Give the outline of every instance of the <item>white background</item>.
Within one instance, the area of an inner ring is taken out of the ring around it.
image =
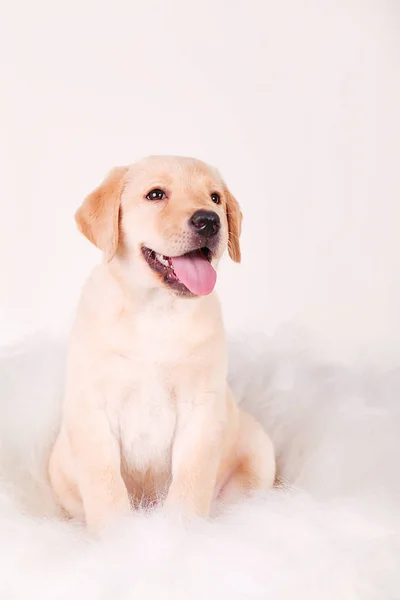
[[[37,329],[63,330],[69,322],[82,282],[99,254],[76,231],[72,215],[84,196],[96,186],[109,168],[153,153],[190,154],[218,166],[242,206],[244,214],[243,262],[240,268],[226,260],[218,281],[229,330],[250,329],[271,332],[286,322],[293,323],[322,339],[336,356],[355,355],[366,346],[394,357],[400,348],[400,179],[399,7],[394,0],[275,0],[87,1],[53,2],[12,2],[3,7],[0,25],[1,94],[0,99],[0,171],[1,209],[0,232],[0,341],[8,342]]]

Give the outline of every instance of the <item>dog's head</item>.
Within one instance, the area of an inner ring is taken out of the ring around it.
[[[140,277],[141,282],[150,287],[158,286],[187,297],[209,294],[214,287],[216,279],[215,268],[227,247],[230,257],[236,262],[240,262],[239,238],[241,230],[242,215],[239,206],[217,171],[204,163],[194,159],[177,157],[149,157],[129,167],[121,167],[113,169],[103,183],[87,197],[75,215],[79,229],[90,241],[103,251],[107,261],[118,260],[125,264]]]

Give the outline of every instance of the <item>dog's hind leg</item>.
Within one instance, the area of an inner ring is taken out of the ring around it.
[[[219,494],[219,499],[224,503],[233,503],[257,490],[267,490],[274,485],[276,474],[275,456],[272,442],[262,427],[252,416],[240,410],[239,417],[239,428],[237,441],[235,449],[235,461],[230,476],[223,486]]]
[[[64,515],[68,518],[73,518],[84,523],[84,513],[83,504],[79,492],[78,487],[67,474],[65,468],[65,461],[67,458],[67,450],[61,432],[56,442],[51,455],[48,468],[48,473],[52,489],[61,508]]]

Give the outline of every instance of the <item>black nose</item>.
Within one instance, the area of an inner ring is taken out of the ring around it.
[[[192,216],[190,220],[191,226],[195,229],[198,234],[203,236],[209,238],[217,234],[220,228],[220,220],[219,215],[212,211],[201,210],[197,210]]]

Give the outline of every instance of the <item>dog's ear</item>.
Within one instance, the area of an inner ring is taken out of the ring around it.
[[[232,194],[227,190],[226,199],[227,197],[226,209],[228,225],[228,250],[230,258],[235,262],[240,263],[241,259],[241,252],[239,239],[241,234],[242,220],[243,216],[239,204]]]
[[[79,230],[96,246],[103,251],[108,261],[112,259],[116,252],[118,246],[119,228],[119,217],[121,196],[123,189],[125,177],[128,167],[115,167],[108,175],[100,185],[86,198],[81,206],[75,214],[75,219]]]

